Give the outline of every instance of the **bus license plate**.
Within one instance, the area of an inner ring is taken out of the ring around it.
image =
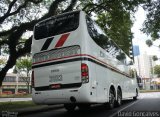
[[[61,75],[55,75],[53,76],[49,76],[49,82],[58,82],[63,80],[63,76]]]

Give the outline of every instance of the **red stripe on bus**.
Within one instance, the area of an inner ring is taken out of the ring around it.
[[[106,67],[107,65],[110,69],[115,71],[119,73],[129,77],[130,76],[126,73],[121,71],[115,67],[114,67],[106,62],[103,61],[98,59],[98,58],[95,57],[91,55],[85,54],[76,54],[78,55],[73,55],[59,58],[47,60],[39,62],[36,62],[32,64],[35,65],[40,64],[45,62],[54,61],[54,60],[57,61],[55,60],[67,59],[73,57],[82,56],[80,57],[85,56],[91,57],[91,58],[96,60],[105,65]]]
[[[96,57],[86,54],[78,54],[76,55],[66,56],[64,57],[52,59],[42,61],[38,62],[32,63],[33,65],[40,64],[46,62],[57,60],[66,59],[67,58],[68,60],[68,58],[80,56],[80,57],[85,56],[87,56],[97,60],[103,63],[104,64],[108,64],[106,65],[112,66],[103,61],[96,58]]]
[[[67,39],[70,34],[70,33],[66,34],[65,34],[61,36],[61,37],[55,46],[55,48],[63,46],[63,45]]]

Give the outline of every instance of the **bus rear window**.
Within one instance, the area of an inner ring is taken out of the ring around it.
[[[61,15],[54,17],[51,18],[46,20],[39,23],[35,26],[34,37],[37,40],[49,37],[56,35],[61,34],[68,32],[73,31],[77,29],[79,25],[79,13],[81,12],[77,11],[76,12],[66,13],[68,14]]]

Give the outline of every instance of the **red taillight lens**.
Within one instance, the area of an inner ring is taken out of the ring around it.
[[[82,74],[83,78],[84,77],[88,76],[88,74],[89,73],[85,72],[83,73]]]
[[[32,71],[32,77],[31,82],[31,86],[34,87],[34,71]]]
[[[88,74],[89,70],[87,64],[82,63],[81,66],[81,71],[82,83],[88,83],[89,81],[89,72]]]

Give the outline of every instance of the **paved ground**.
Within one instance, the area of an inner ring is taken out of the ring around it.
[[[142,93],[139,95],[139,99],[146,98],[160,98],[160,92],[151,92],[149,93]],[[4,102],[13,101],[30,101],[33,99],[31,98],[0,98],[0,102]]]
[[[92,106],[89,110],[83,111],[82,111],[77,108],[74,112],[70,113],[69,113],[64,109],[62,105],[50,106],[43,106],[45,107],[23,109],[15,111],[19,113],[17,114],[21,117],[160,117],[160,92],[151,93],[141,93],[138,100],[137,101],[129,100],[125,100],[122,106],[108,111],[104,105],[96,105]]]
[[[139,98],[139,99],[146,98],[160,98],[160,92],[151,92],[149,93],[140,93]]]
[[[10,101],[8,102],[15,101],[29,101],[33,99],[31,98],[0,98],[0,102],[7,102]]]
[[[77,108],[74,112],[70,113],[69,113],[63,108],[59,108],[51,110],[40,112],[25,115],[21,115],[21,117],[152,117],[160,117],[160,98],[147,98],[145,99],[140,99],[136,101],[129,100],[125,100],[123,105],[121,107],[115,108],[112,110],[107,110],[105,106],[103,105],[96,105],[92,107],[88,110],[84,111],[82,111]],[[148,116],[149,115],[151,116]]]

